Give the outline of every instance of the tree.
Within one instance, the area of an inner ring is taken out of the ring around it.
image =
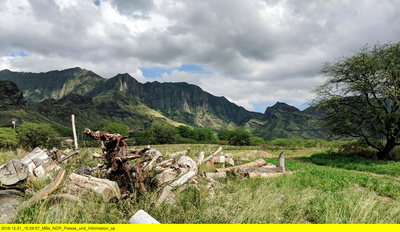
[[[244,130],[238,129],[233,129],[229,134],[230,136],[228,140],[229,140],[229,143],[233,145],[246,146],[252,145],[252,143],[253,135],[249,132]]]
[[[51,126],[47,124],[25,123],[18,127],[17,128],[17,138],[19,139],[21,146],[26,147],[34,148],[37,147],[47,147],[53,145],[58,134]]]
[[[102,128],[103,131],[106,131],[110,133],[116,133],[120,134],[124,136],[128,135],[129,129],[129,127],[127,125],[115,123],[110,123]]]
[[[340,58],[336,62],[326,63],[322,70],[322,74],[328,77],[327,81],[316,89],[317,97],[317,103],[326,113],[323,119],[325,126],[335,134],[341,136],[349,136],[363,140],[370,146],[378,150],[378,158],[383,159],[390,159],[390,153],[394,147],[399,145],[400,131],[400,43],[390,44],[377,44],[372,47],[366,46],[352,56]]]
[[[175,142],[175,138],[177,134],[177,131],[175,127],[170,125],[158,123],[154,123],[151,128],[150,131],[155,144],[170,144],[174,142]]]

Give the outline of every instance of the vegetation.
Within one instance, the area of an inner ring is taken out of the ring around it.
[[[8,128],[0,127],[0,148],[5,149],[3,148],[10,149],[15,148],[18,146],[18,142],[17,135],[14,129],[10,128]]]
[[[51,126],[47,124],[26,123],[17,127],[17,137],[19,141],[19,146],[26,148],[45,147],[50,147],[54,145],[59,145],[55,138],[59,136],[57,133]]]
[[[298,171],[293,174],[270,179],[250,179],[231,176],[224,180],[219,180],[225,187],[217,191],[214,197],[210,198],[207,192],[197,191],[190,189],[179,193],[174,204],[163,204],[159,207],[155,207],[152,203],[157,197],[157,191],[151,194],[134,199],[126,199],[104,203],[101,197],[94,195],[76,195],[76,201],[67,198],[56,201],[50,198],[44,199],[28,209],[21,210],[12,223],[111,223],[126,223],[133,214],[141,208],[162,223],[219,223],[223,224],[232,223],[247,223],[251,224],[260,223],[290,223],[349,224],[353,223],[378,224],[386,223],[399,224],[400,204],[400,182],[397,177],[399,173],[388,176],[382,176],[374,174],[394,164],[381,162],[381,167],[376,166],[365,172],[354,171],[356,166],[345,169],[328,165],[316,165],[310,161],[310,154],[315,149],[304,148],[293,152],[286,152],[286,169],[292,171]],[[232,153],[238,164],[256,159],[253,155],[262,150],[275,155],[280,153],[257,146],[240,147],[236,146],[223,146],[223,149]],[[61,165],[67,171],[67,175],[85,165],[90,167],[95,166],[98,161],[91,159],[91,154],[95,151],[99,152],[100,148],[91,149],[82,148],[77,158],[80,162],[69,160]],[[205,151],[207,155],[216,150],[220,145],[191,144],[192,151],[188,155],[195,158],[200,151]],[[188,145],[178,145],[155,145],[151,146],[164,154],[186,149]],[[319,153],[327,154],[325,159],[336,155],[319,149]],[[278,165],[278,160],[274,158],[265,161]],[[206,171],[206,167],[201,166],[199,171]],[[42,186],[38,184],[34,187],[36,191]],[[61,193],[61,186],[54,194]],[[241,158],[248,158],[248,161],[241,161]],[[301,154],[302,158],[296,155]],[[336,158],[331,159],[337,162]]]
[[[177,131],[175,127],[173,126],[168,125],[159,123],[154,123],[151,128],[150,131],[153,141],[154,144],[171,144],[175,142],[176,134],[177,136]]]
[[[115,123],[96,123],[90,125],[89,128],[94,131],[106,131],[110,133],[117,133],[123,135],[123,136],[127,136],[129,131],[129,127],[127,125]]]
[[[317,89],[318,97],[318,103],[326,113],[323,119],[326,127],[335,134],[341,136],[348,136],[362,139],[370,146],[378,150],[378,159],[390,159],[390,153],[394,147],[400,145],[400,89],[397,87],[400,86],[400,43],[393,44],[377,44],[372,47],[366,46],[360,49],[360,51],[351,57],[344,57],[335,62],[326,64],[321,72],[329,78],[327,82],[323,84]]]

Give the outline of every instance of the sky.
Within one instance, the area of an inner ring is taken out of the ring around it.
[[[0,69],[29,72],[43,72],[78,67],[90,70],[105,78],[110,78],[120,73],[128,73],[142,83],[155,81],[164,82],[185,82],[199,86],[204,90],[216,96],[224,96],[229,100],[251,111],[263,112],[278,101],[304,109],[315,96],[313,90],[327,79],[319,74],[325,62],[333,62],[338,58],[353,55],[362,47],[379,43],[400,43],[400,0],[180,0],[0,0]]]

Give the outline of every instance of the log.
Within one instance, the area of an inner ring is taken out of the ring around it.
[[[211,160],[213,164],[225,164],[226,157],[222,155],[218,156],[214,156]]]
[[[216,169],[216,172],[227,172],[235,170],[241,167],[258,167],[262,166],[266,164],[266,161],[262,159],[258,159],[258,160],[245,164],[231,167],[225,168]]]
[[[52,180],[50,184],[47,185],[37,193],[28,200],[19,205],[17,209],[19,210],[24,208],[27,207],[29,208],[30,207],[38,201],[54,192],[57,188],[62,182],[65,174],[65,170],[64,169],[60,169],[56,177]]]
[[[279,172],[277,173],[247,173],[246,176],[248,176],[250,178],[272,178],[287,174],[292,174],[292,172]]]
[[[200,152],[197,163],[197,165],[201,165],[203,162],[205,153],[203,151],[201,152]]]
[[[203,160],[202,163],[204,163],[211,159],[215,156],[219,154],[222,150],[222,147],[219,147],[216,152],[215,152],[211,155]]]
[[[173,153],[169,155],[172,159],[173,158],[179,156],[185,155],[192,150],[190,149],[192,148],[189,148],[183,151]]]
[[[96,152],[93,153],[93,158],[104,158],[104,155],[102,155]]]
[[[270,167],[264,166],[262,167],[240,167],[237,169],[237,173],[246,175],[248,173],[277,173],[282,172],[282,171],[281,167]]]
[[[75,173],[72,173],[69,177],[71,189],[79,192],[83,192],[86,190],[90,190],[102,196],[104,201],[107,202],[114,197],[115,197],[120,200],[121,196],[120,190],[116,182],[105,179],[95,178],[95,177],[79,175]]]
[[[227,173],[225,172],[220,172],[218,173],[204,173],[204,175],[206,178],[210,178],[215,180],[216,179],[225,179],[227,177]]]
[[[284,154],[283,150],[280,154],[278,160],[279,158],[279,167],[281,167],[283,172],[285,172],[285,163]]]
[[[151,216],[148,213],[141,209],[137,212],[129,219],[128,223],[131,224],[160,224],[160,222],[159,222]]]
[[[75,151],[71,154],[65,157],[58,162],[61,163],[75,155],[79,153],[79,150]]]
[[[233,166],[235,165],[235,163],[233,159],[234,158],[232,158],[229,157],[225,159],[225,163],[230,165]]]
[[[0,183],[4,185],[12,185],[16,184],[20,181],[24,180],[28,177],[29,173],[29,169],[28,168],[21,160],[17,159],[11,159],[9,162],[0,166]]]

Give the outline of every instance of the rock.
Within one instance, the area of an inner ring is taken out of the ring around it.
[[[132,216],[128,222],[130,224],[160,224],[160,222],[159,222],[151,216],[148,213],[141,209]]]

